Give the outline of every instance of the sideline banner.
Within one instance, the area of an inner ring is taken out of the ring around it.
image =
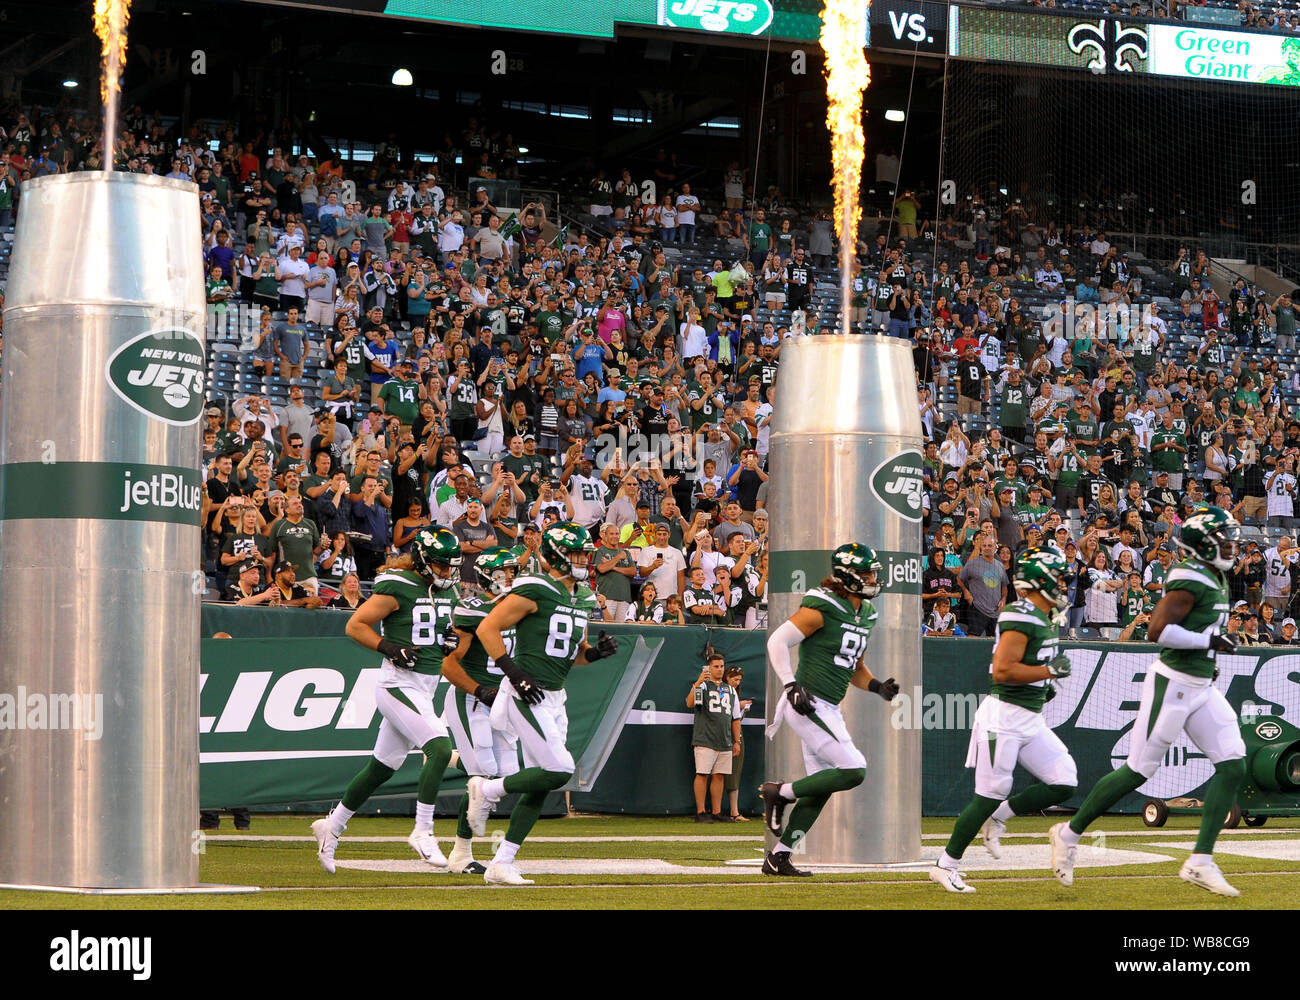
[[[380,657],[345,638],[279,638],[203,639],[200,687],[200,799],[204,808],[292,803],[336,799],[372,752],[381,719],[374,700]],[[566,687],[570,719],[567,743],[578,765],[571,788],[592,787],[617,740],[620,721],[660,652],[661,640],[624,631],[617,655],[574,670]],[[416,750],[381,791],[384,796],[414,795],[422,758]],[[463,789],[463,774],[450,771],[443,790],[449,794]],[[440,707],[451,687],[443,682],[434,698]]]
[[[373,699],[379,657],[332,633],[347,617],[334,612],[204,606],[204,632],[227,631],[238,638],[202,641],[201,734],[201,798],[205,807],[290,803],[336,799],[372,750],[380,719]],[[710,643],[745,670],[740,696],[755,701],[742,726],[746,751],[741,782],[741,808],[757,810],[755,789],[762,780],[764,633],[725,629],[605,625],[621,642],[618,656],[573,671],[567,688],[570,722],[569,745],[580,767],[573,783],[572,805],[579,810],[652,814],[693,812],[692,716],[684,701]],[[971,720],[987,689],[992,643],[987,639],[924,639],[921,689],[903,690],[881,724],[923,730],[923,808],[926,815],[955,815],[973,792],[973,774],[964,767]],[[1069,748],[1079,767],[1080,787],[1075,806],[1095,781],[1125,760],[1143,678],[1157,648],[1142,644],[1063,644],[1074,668],[1044,715]],[[1292,722],[1300,719],[1300,649],[1255,647],[1219,657],[1219,687],[1236,710],[1250,702]],[[1122,811],[1136,812],[1145,797],[1196,796],[1209,779],[1213,765],[1184,737],[1171,749],[1165,765],[1145,787],[1119,805]],[[385,795],[414,795],[420,756],[415,753],[383,789]],[[458,792],[464,782],[458,772],[444,785],[449,794]],[[1018,771],[1016,788],[1030,780]]]

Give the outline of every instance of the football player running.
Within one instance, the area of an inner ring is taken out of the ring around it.
[[[794,782],[768,781],[759,787],[764,803],[766,825],[780,840],[763,860],[762,873],[774,876],[808,876],[812,873],[794,867],[790,854],[809,831],[833,793],[860,786],[866,776],[866,760],[848,735],[839,706],[850,684],[880,695],[889,703],[899,691],[893,677],[881,682],[865,665],[864,654],[878,614],[870,599],[879,594],[882,565],[873,549],[855,542],[837,547],[831,558],[832,574],[805,595],[796,613],[772,633],[767,644],[768,661],[785,689],[767,733],[772,740],[783,724],[790,725],[801,740],[807,776]],[[800,647],[797,674],[790,666],[790,649]],[[788,804],[795,803],[783,832],[782,817]]]
[[[335,850],[347,823],[364,802],[401,767],[411,749],[420,748],[426,757],[418,782],[416,822],[407,842],[425,862],[442,871],[449,866],[433,834],[434,802],[453,750],[446,726],[435,709],[433,700],[443,656],[439,638],[450,624],[457,597],[456,585],[462,552],[456,536],[444,528],[424,528],[416,535],[409,555],[392,562],[376,576],[372,595],[351,616],[346,628],[349,638],[384,655],[374,697],[382,718],[372,757],[349,785],[340,803],[324,818],[315,821],[311,827],[318,844],[318,859],[327,872],[335,872]],[[375,630],[382,622],[383,636]]]
[[[509,591],[519,569],[518,557],[508,548],[492,548],[480,553],[473,568],[488,599],[464,596],[454,611],[451,630],[444,636],[443,677],[455,687],[445,706],[444,715],[460,758],[460,766],[468,775],[488,778],[508,776],[519,770],[516,738],[504,731],[491,728],[491,707],[499,691],[501,672],[492,662],[475,632],[491,610]],[[448,859],[451,872],[484,875],[487,868],[472,857],[472,832],[467,819],[468,790],[461,801],[454,847]],[[513,629],[503,636],[508,653],[514,647]]]
[[[558,522],[545,530],[539,551],[548,568],[544,574],[516,578],[509,593],[497,600],[475,633],[504,676],[492,708],[492,724],[518,736],[525,767],[512,775],[494,778],[470,777],[468,785],[469,800],[467,817],[473,834],[483,836],[491,807],[507,793],[522,793],[510,819],[506,835],[484,875],[485,883],[496,885],[529,885],[514,863],[518,850],[537,819],[548,792],[561,788],[571,777],[576,766],[565,744],[568,726],[563,685],[570,669],[611,655],[618,650],[614,638],[601,632],[595,646],[586,643],[587,623],[596,606],[594,593],[584,583],[589,577],[590,554],[595,549],[585,528],[573,522]],[[503,633],[515,627],[518,662],[508,653]]]
[[[930,879],[954,893],[975,893],[958,869],[963,854],[978,831],[982,833],[984,846],[995,859],[1001,857],[1000,839],[1010,817],[1038,812],[1069,798],[1077,786],[1077,768],[1063,742],[1048,727],[1042,716],[1043,705],[1056,694],[1051,679],[1069,676],[1070,660],[1059,652],[1059,629],[1069,602],[1066,558],[1052,547],[1027,550],[1017,561],[1015,588],[1020,597],[1003,608],[999,616],[992,659],[989,697],[982,702],[974,720],[966,765],[975,769],[975,796],[958,818],[946,848],[930,871]],[[1010,797],[1014,770],[1018,762],[1040,782]]]
[[[1243,782],[1245,749],[1234,711],[1213,683],[1217,675],[1216,654],[1234,652],[1237,639],[1223,631],[1230,613],[1228,577],[1238,554],[1241,528],[1231,515],[1215,505],[1198,509],[1183,523],[1177,543],[1187,555],[1165,577],[1165,595],[1156,606],[1148,627],[1148,637],[1163,649],[1147,670],[1126,763],[1098,782],[1070,822],[1054,825],[1049,832],[1054,874],[1064,886],[1072,885],[1076,846],[1089,824],[1155,774],[1170,747],[1183,731],[1214,765],[1216,771],[1206,791],[1199,833],[1193,852],[1180,868],[1180,878],[1216,894],[1234,897],[1240,892],[1226,881],[1212,857],[1215,840]]]

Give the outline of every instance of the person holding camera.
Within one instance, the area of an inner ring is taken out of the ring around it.
[[[696,823],[733,822],[730,809],[723,813],[723,795],[726,776],[732,773],[734,759],[741,754],[741,720],[743,713],[737,693],[725,680],[726,664],[723,654],[713,652],[709,657],[696,682],[692,684],[686,699],[686,706],[694,715],[692,742],[695,765],[693,788],[696,806]],[[712,800],[713,812],[706,812],[706,789]]]
[[[258,559],[250,558],[238,564],[236,579],[224,591],[222,600],[242,606],[280,606],[282,596],[279,590],[262,582],[262,573],[263,565]]]
[[[661,522],[654,525],[652,530],[653,542],[641,549],[636,561],[641,573],[653,585],[658,595],[666,601],[669,596],[682,594],[686,588],[686,561],[681,551],[669,545],[670,528],[668,524]]]

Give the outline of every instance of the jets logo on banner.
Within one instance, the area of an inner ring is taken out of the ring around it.
[[[197,423],[204,407],[204,345],[194,334],[182,328],[169,327],[141,333],[118,348],[109,359],[105,374],[114,391],[129,405],[153,419],[178,426]]]
[[[922,505],[924,462],[922,454],[915,450],[907,450],[881,463],[870,476],[870,486],[877,499],[906,520],[918,522],[922,519]]]

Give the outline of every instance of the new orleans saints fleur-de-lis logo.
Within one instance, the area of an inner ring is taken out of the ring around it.
[[[1087,68],[1096,74],[1111,71],[1130,72],[1137,68],[1138,61],[1147,58],[1147,31],[1139,26],[1126,26],[1115,20],[1103,19],[1096,22],[1080,22],[1072,27],[1068,35],[1068,44],[1071,51],[1077,55],[1089,54]]]

